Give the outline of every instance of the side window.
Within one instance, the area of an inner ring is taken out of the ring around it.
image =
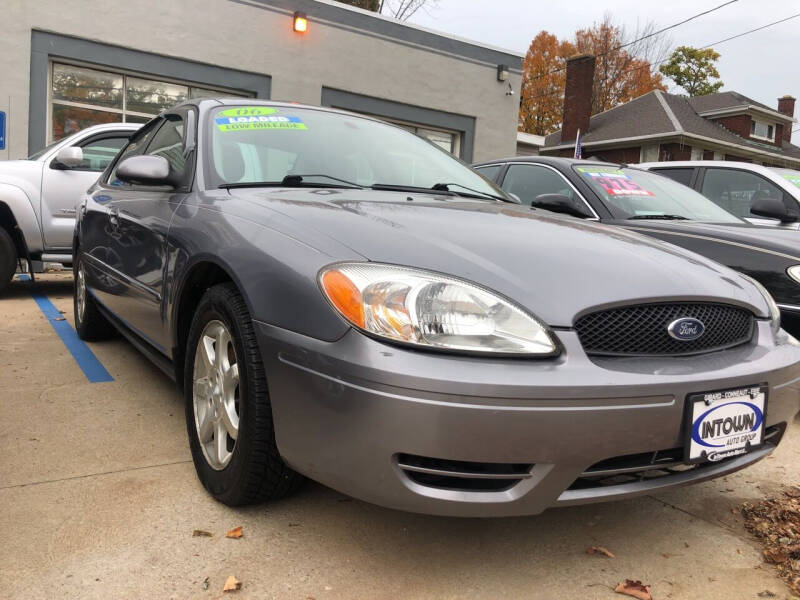
[[[651,169],[657,173],[666,176],[684,185],[690,186],[692,177],[694,173],[694,169],[690,168],[666,168],[662,169]]]
[[[158,128],[162,121],[161,119],[155,119],[135,133],[127,144],[117,156],[116,161],[106,180],[107,185],[118,187],[124,187],[128,185],[116,178],[116,172],[118,165],[127,158],[141,154],[147,146],[154,133]]]
[[[169,162],[171,171],[180,176],[185,175],[186,159],[184,155],[184,121],[180,116],[174,115],[166,115],[164,124],[158,130],[153,137],[145,152],[147,155],[162,156]]]
[[[83,154],[83,163],[76,169],[98,172],[104,171],[117,154],[128,141],[128,136],[105,137],[100,139],[93,139],[81,146]]]
[[[751,201],[758,195],[764,195],[784,200],[783,192],[776,186],[761,176],[756,174],[740,170],[720,168],[707,168],[704,178],[701,193],[726,210],[742,218],[758,216],[750,214]]]
[[[476,167],[475,170],[486,178],[495,183],[498,175],[502,168],[502,165],[488,165],[486,166]]]
[[[545,194],[561,194],[573,199],[576,193],[562,176],[549,168],[533,165],[511,164],[505,176],[502,187],[506,192],[516,194],[526,206],[530,206],[536,197]]]

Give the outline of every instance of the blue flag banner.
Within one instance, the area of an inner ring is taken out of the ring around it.
[[[576,159],[581,159],[582,157],[581,136],[581,132],[579,128],[577,132],[576,139],[574,157]]]

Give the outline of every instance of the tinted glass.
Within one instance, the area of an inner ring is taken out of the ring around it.
[[[163,110],[187,99],[189,87],[181,85],[137,78],[128,76],[126,80],[126,111],[156,114]]]
[[[526,206],[530,206],[535,198],[543,194],[560,194],[572,198],[576,195],[573,190],[562,176],[549,168],[533,165],[511,164],[505,176],[502,187],[506,192],[516,194]]]
[[[685,185],[690,185],[692,177],[694,173],[694,169],[690,168],[669,168],[665,169],[653,169],[654,172],[667,177]]]
[[[708,168],[705,173],[701,190],[704,195],[723,208],[740,217],[758,217],[750,212],[751,203],[756,195],[783,199],[783,192],[776,186],[760,175],[740,170],[720,168]]]
[[[54,104],[52,107],[52,134],[54,140],[59,140],[92,125],[108,123],[118,123],[122,121],[122,115],[118,113]]]
[[[109,185],[117,187],[127,186],[128,184],[116,178],[116,171],[119,165],[127,158],[142,154],[156,130],[161,123],[163,119],[153,119],[149,125],[146,125],[140,130],[134,134],[128,143],[119,154],[114,166],[106,180]]]
[[[492,181],[496,181],[498,175],[502,168],[502,165],[492,165],[488,166],[484,166],[475,168],[479,173],[488,179]]]
[[[122,109],[122,97],[123,79],[122,75],[104,72],[82,67],[78,67],[70,65],[54,64],[52,79],[52,96],[54,100],[63,100],[95,105],[99,107],[104,107]]]
[[[78,169],[101,172],[111,163],[118,152],[128,141],[128,136],[110,137],[92,141],[82,146],[83,156],[83,162]]]
[[[212,113],[209,125],[211,129],[208,180],[213,187],[227,183],[260,182],[280,182],[286,175],[303,175],[303,182],[337,184],[331,179],[310,177],[324,174],[362,186],[381,184],[429,188],[437,183],[458,184],[485,194],[502,195],[501,191],[448,153],[411,133],[379,121],[356,116],[302,108],[257,106],[243,107],[222,107]],[[457,192],[467,192],[462,188],[451,184],[450,189]]]
[[[175,115],[168,115],[164,124],[158,129],[146,151],[146,155],[163,156],[169,163],[172,172],[182,175],[185,171],[185,160],[183,142],[184,127],[183,120],[179,117]]]
[[[643,218],[673,215],[696,221],[726,223],[741,223],[739,219],[690,188],[660,175],[643,170],[600,165],[594,166],[582,166],[574,165],[573,170],[591,186],[615,217],[627,219],[633,217]]]

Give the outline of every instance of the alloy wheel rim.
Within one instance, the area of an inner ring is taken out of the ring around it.
[[[232,339],[228,329],[221,321],[212,320],[205,326],[197,344],[194,361],[193,384],[193,407],[197,438],[207,462],[214,470],[222,470],[230,463],[236,445],[239,431],[239,370]]]
[[[82,264],[80,264],[78,270],[77,276],[76,295],[78,314],[79,321],[84,321],[86,301],[86,290],[84,269]]]

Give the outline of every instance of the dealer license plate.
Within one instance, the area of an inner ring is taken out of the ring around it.
[[[767,386],[754,386],[737,389],[689,395],[689,424],[685,455],[686,463],[714,462],[744,454],[761,445],[763,440],[767,395]]]

